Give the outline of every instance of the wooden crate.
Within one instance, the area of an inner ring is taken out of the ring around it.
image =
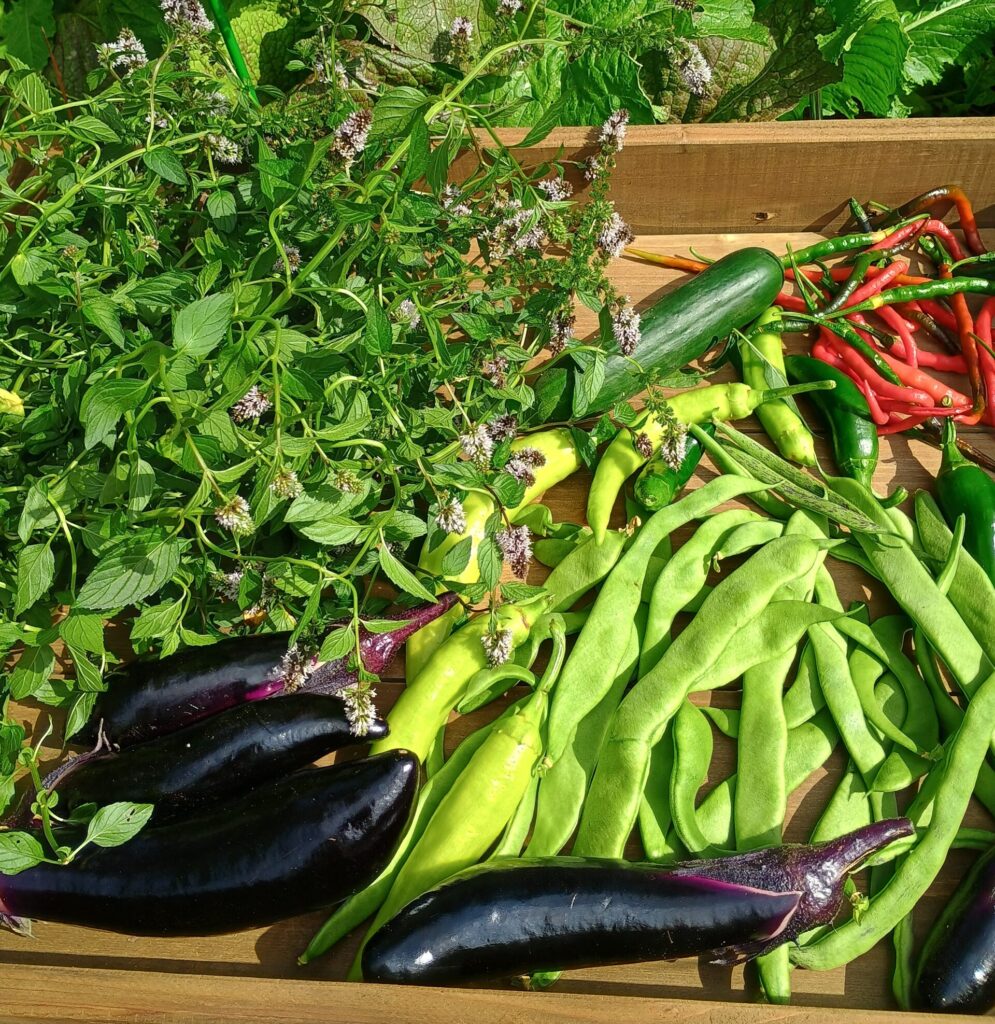
[[[774,1008],[754,1004],[755,993],[743,968],[718,968],[692,960],[572,972],[550,993],[524,993],[505,988],[409,989],[341,983],[359,938],[355,935],[325,960],[302,970],[294,961],[324,915],[317,914],[230,936],[167,940],[130,937],[38,922],[32,941],[0,932],[0,1021],[211,1021],[474,1022],[523,1021],[713,1022],[736,1024],[782,1020],[803,1024],[836,1019],[852,1024],[897,1018],[889,989],[891,957],[886,942],[845,969],[824,973],[794,972],[794,1005]],[[995,245],[995,122],[982,119],[631,127],[612,187],[618,209],[637,231],[641,249],[686,253],[690,245],[713,257],[752,243],[782,251],[787,243],[800,247],[840,224],[850,195],[896,204],[939,184],[958,183],[972,196],[990,247]],[[928,484],[939,463],[935,449],[900,437],[884,444],[875,486],[884,491],[899,481],[911,490]],[[787,837],[803,840],[839,777],[844,763],[839,753],[792,797]],[[642,307],[676,285],[682,275],[623,258],[612,266],[612,279]],[[587,155],[593,136],[588,129],[562,129],[522,156],[529,163]],[[582,472],[546,497],[557,519],[581,520],[589,477]],[[968,858],[956,854],[917,915],[923,929],[955,887]],[[832,569],[844,597],[883,601],[854,570],[835,562]],[[735,769],[731,747],[718,744],[712,784]],[[396,697],[402,672],[397,664],[381,689],[387,707]],[[479,714],[454,722],[450,729],[453,745],[482,719]],[[995,456],[995,439],[985,430],[974,430],[974,441]],[[46,709],[21,707],[16,716],[34,723]],[[707,698],[717,703],[735,703],[736,695],[721,691]],[[582,310],[578,327],[589,334],[597,325]],[[991,827],[982,810],[975,811],[971,823]],[[713,475],[706,464],[692,485]],[[905,1014],[902,1020],[925,1021],[929,1015]],[[508,130],[505,139],[512,143],[523,134]]]

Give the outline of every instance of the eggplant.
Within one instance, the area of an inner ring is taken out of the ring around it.
[[[914,981],[913,998],[917,1008],[930,1011],[983,1014],[995,1007],[995,846],[978,860],[947,905],[925,942]]]
[[[125,845],[112,848],[89,847],[67,866],[42,864],[13,876],[0,876],[0,922],[22,929],[24,920],[34,918],[137,935],[168,936],[210,935],[264,926],[289,917],[329,907],[369,885],[387,865],[408,824],[418,785],[419,761],[407,751],[392,751],[364,760],[302,771],[255,789],[217,811],[202,813],[170,825],[148,826]]]
[[[153,821],[158,824],[230,798],[260,784],[302,768],[330,752],[368,739],[384,738],[389,731],[385,722],[376,718],[362,739],[353,733],[342,702],[336,698],[306,692],[240,705],[167,735],[114,752],[93,752],[68,760],[42,781],[45,789],[59,793],[58,813],[64,818],[86,803],[102,805],[120,801],[155,804]]]
[[[844,879],[876,850],[914,831],[906,819],[876,823],[830,842],[811,846],[785,846],[670,866],[567,857],[497,861],[465,871],[410,903],[370,938],[363,955],[363,975],[369,981],[442,985],[483,978],[709,954],[712,962],[731,963],[760,955],[814,927],[831,922],[842,902]]]
[[[288,655],[289,634],[283,633],[226,639],[206,648],[191,648],[158,661],[136,661],[127,666],[97,700],[89,722],[79,734],[82,742],[95,743],[104,738],[112,746],[124,747],[170,733],[231,707],[285,693],[300,692],[332,694],[358,681],[358,672],[347,657],[326,663],[302,664]],[[453,593],[440,594],[437,601],[388,616],[405,623],[391,632],[372,633],[361,627],[359,645],[365,670],[379,676],[412,634],[447,611],[457,600]]]

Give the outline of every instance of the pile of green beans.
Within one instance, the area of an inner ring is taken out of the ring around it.
[[[764,454],[707,439],[709,453],[721,448],[723,473],[625,531],[608,531],[602,540],[579,528],[546,553],[552,568],[543,599],[498,611],[515,636],[512,661],[488,668],[478,648],[483,622],[471,619],[432,654],[398,706],[398,732],[380,744],[416,742],[431,754],[428,777],[403,844],[380,879],[337,909],[300,959],[313,960],[369,917],[374,931],[411,898],[455,871],[489,857],[574,855],[609,859],[634,855],[655,863],[753,850],[782,842],[789,798],[840,749],[847,759],[845,772],[818,815],[811,841],[825,841],[899,812],[899,795],[918,833],[875,858],[866,896],[852,889],[853,918],[804,936],[756,961],[759,990],[767,1002],[788,1003],[794,966],[821,970],[843,965],[890,934],[895,952],[893,988],[900,1005],[908,1005],[914,959],[912,911],[954,847],[981,848],[995,836],[963,825],[972,795],[995,816],[995,769],[987,762],[995,719],[995,589],[927,496],[916,496],[914,521],[853,480],[819,479]],[[885,586],[901,612],[871,619],[864,606],[843,609],[829,568],[837,558],[866,568],[875,587]],[[446,715],[470,712],[523,685],[530,690],[442,758]],[[716,732],[736,746],[734,774],[716,780],[713,751]],[[738,682],[737,700],[710,707],[705,694]],[[538,653],[551,640],[554,653],[541,680],[533,670]],[[536,989],[553,983],[558,975],[546,972],[528,980]],[[759,510],[725,506],[748,498]],[[945,685],[945,673],[961,692],[956,698]]]

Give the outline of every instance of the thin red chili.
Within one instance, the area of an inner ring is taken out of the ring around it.
[[[941,239],[953,259],[958,261],[967,257],[958,240],[948,225],[937,219],[931,219],[926,222],[925,233],[933,235]]]
[[[992,319],[995,312],[995,297],[991,297],[983,304],[975,320],[975,333],[983,343],[979,349],[979,359],[986,390],[987,402],[986,414],[984,418],[986,422],[995,425],[995,359],[989,350],[992,342]]]
[[[813,345],[811,352],[813,356],[845,373],[861,391],[867,401],[872,420],[877,424],[883,424],[888,422],[889,417],[880,407],[878,399],[866,380],[849,368],[844,361],[828,343],[822,338]],[[823,335],[832,337],[831,333],[822,328]]]
[[[872,296],[880,292],[897,277],[908,269],[908,264],[900,260],[896,260],[855,290],[843,308],[845,309],[864,301]]]
[[[957,321],[958,333],[962,349],[967,365],[972,397],[972,413],[980,419],[985,407],[985,399],[981,368],[977,344],[974,337],[974,323],[964,294],[956,293],[950,296],[950,303]],[[949,264],[942,264],[939,269],[941,280],[948,281],[953,279],[952,270]]]
[[[910,237],[922,232],[924,225],[924,221],[914,221],[902,226],[880,241],[868,247],[869,251],[876,251],[889,249],[911,238]]]
[[[919,366],[919,351],[912,331],[910,331],[907,323],[901,315],[891,307],[883,307],[876,311],[879,318],[896,333],[901,340],[904,347],[903,359],[914,367]]]
[[[917,303],[922,309],[926,313],[930,316],[941,326],[951,331],[956,331],[958,327],[956,318],[953,313],[940,303],[936,301],[928,299],[919,299]]]
[[[931,407],[935,404],[933,397],[926,391],[910,386],[896,385],[882,377],[872,365],[867,362],[860,353],[845,343],[832,336],[832,341],[828,342],[836,353],[856,372],[862,375],[873,390],[880,397],[890,397],[898,400]],[[894,361],[881,352],[882,357],[890,364]],[[900,379],[902,375],[897,368],[892,367]],[[909,369],[906,364],[900,363],[905,370]]]
[[[918,196],[889,213],[887,219],[897,221],[919,212],[929,210],[942,204],[943,208],[937,211],[940,217],[952,206],[956,206],[961,228],[968,246],[973,254],[978,255],[987,251],[978,231],[972,205],[968,197],[959,186],[942,186]]]
[[[899,378],[909,387],[918,389],[929,394],[936,405],[947,403],[957,406],[962,405],[970,406],[972,399],[953,388],[937,380],[920,369],[914,368],[886,352],[880,352],[881,358],[886,361]]]

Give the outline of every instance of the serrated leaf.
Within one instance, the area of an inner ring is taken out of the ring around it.
[[[178,568],[183,544],[175,538],[138,534],[115,546],[112,551],[98,562],[84,583],[78,594],[78,605],[89,610],[112,609],[140,601],[161,589],[173,576]]]
[[[73,673],[77,688],[86,692],[98,692],[103,691],[105,687],[100,671],[83,652],[75,649],[68,643],[66,648],[73,662]]]
[[[105,296],[96,296],[85,301],[81,307],[81,311],[85,319],[98,328],[116,344],[123,346],[125,341],[125,336],[116,304]]]
[[[300,523],[295,526],[296,530],[307,538],[325,546],[334,547],[355,542],[361,531],[361,527],[353,520],[340,516],[330,516],[316,521]]]
[[[154,805],[145,803],[118,802],[102,807],[91,820],[88,826],[86,840],[94,845],[105,848],[120,846],[134,837],[148,822],[154,810]]]
[[[88,450],[102,443],[111,447],[118,422],[126,412],[135,410],[144,398],[149,386],[149,381],[118,378],[100,380],[85,393],[80,408],[80,418],[85,427],[84,445]]]
[[[103,632],[103,617],[98,614],[93,614],[74,610],[58,624],[59,633],[65,643],[79,650],[99,655],[103,655],[105,651]]]
[[[367,307],[364,333],[366,350],[374,355],[384,355],[392,349],[392,328],[386,312],[378,300],[373,299]]]
[[[120,142],[120,136],[107,124],[94,116],[83,114],[75,117],[72,121],[67,123],[67,130],[73,134],[88,140],[100,142]]]
[[[13,875],[36,866],[45,859],[45,853],[39,841],[32,835],[22,832],[0,832],[0,874]]]
[[[19,614],[29,608],[47,592],[53,582],[55,570],[55,559],[49,544],[34,544],[24,548],[18,553],[17,564],[17,589],[15,603],[15,614]]]
[[[428,104],[428,98],[422,90],[409,86],[400,86],[386,91],[374,105],[369,135],[372,140],[380,138],[393,139],[408,134],[412,123],[417,115]]]
[[[492,534],[488,534],[483,537],[478,545],[477,558],[480,579],[487,589],[493,589],[497,584],[500,578],[503,561],[502,555]]]
[[[449,30],[455,17],[464,16],[472,21],[477,37],[486,38],[493,23],[482,0],[434,0],[430,3],[407,0],[387,0],[383,5],[362,7],[361,13],[382,40],[408,56],[435,63],[451,56]]]
[[[606,361],[604,355],[599,351],[585,371],[576,374],[573,398],[573,414],[575,418],[582,418],[594,402],[604,383]]]
[[[340,660],[348,655],[355,649],[356,643],[355,633],[352,628],[345,626],[331,631],[322,643],[318,656],[319,662],[328,662]]]
[[[441,572],[443,576],[450,577],[458,576],[466,569],[469,564],[473,550],[473,538],[468,536],[463,538],[444,554],[441,564]]]
[[[149,151],[143,155],[143,162],[153,173],[165,180],[178,185],[183,185],[187,183],[187,174],[179,157],[171,150],[164,147],[160,147]]]
[[[15,700],[22,700],[36,693],[50,680],[55,664],[55,653],[49,645],[26,648],[19,658],[9,678],[10,695]]]
[[[963,63],[965,57],[981,47],[990,52],[995,34],[995,0],[897,0],[902,26],[911,43],[904,70],[908,79],[917,84],[938,81],[947,66]]]
[[[184,606],[178,601],[165,601],[158,604],[146,607],[135,620],[132,626],[130,635],[132,640],[148,640],[163,637],[173,632],[179,624]]]
[[[391,553],[386,544],[381,544],[379,551],[379,565],[390,581],[401,590],[425,601],[434,602],[435,596]]]
[[[176,316],[173,328],[173,345],[176,352],[201,360],[211,353],[225,336],[232,320],[234,299],[231,294],[223,293],[208,296],[187,305]]]
[[[206,204],[206,210],[222,231],[231,232],[237,224],[237,206],[235,198],[231,193],[223,190],[216,190],[209,195]]]
[[[65,737],[67,741],[79,732],[90,718],[98,696],[97,691],[83,691],[75,700],[67,716],[65,731]]]
[[[456,312],[451,317],[469,337],[476,341],[487,341],[497,336],[501,330],[500,326],[493,321],[479,314]]]

